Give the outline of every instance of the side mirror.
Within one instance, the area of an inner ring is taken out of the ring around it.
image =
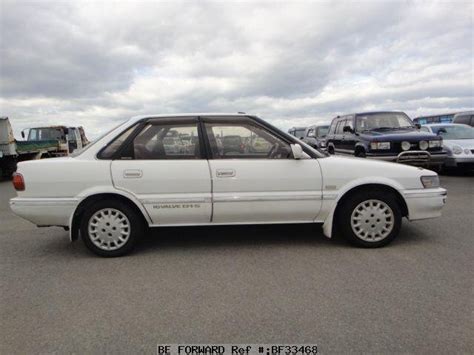
[[[421,128],[421,124],[419,123],[415,123],[415,127],[418,129],[420,129]]]
[[[346,132],[353,133],[353,129],[349,126],[344,126],[343,128],[343,132]]]
[[[23,139],[25,139],[25,135],[24,131],[21,131],[21,135]]]
[[[304,153],[302,148],[301,145],[297,144],[292,144],[290,145],[294,159],[298,160],[303,158],[304,157]]]

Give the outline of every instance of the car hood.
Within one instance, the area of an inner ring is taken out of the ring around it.
[[[474,139],[460,139],[454,140],[448,139],[444,139],[443,142],[444,145],[451,148],[452,147],[455,145],[461,146],[463,148],[474,149]]]
[[[422,131],[407,129],[402,130],[384,131],[373,131],[360,133],[360,136],[367,139],[376,139],[379,141],[383,140],[388,141],[399,141],[403,140],[412,141],[440,139],[438,136],[432,133]]]

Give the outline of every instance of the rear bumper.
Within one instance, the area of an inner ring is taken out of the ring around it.
[[[72,214],[79,203],[79,199],[67,198],[23,198],[17,197],[10,200],[10,209],[17,215],[39,226],[69,226],[69,221]]]
[[[408,218],[410,221],[415,220],[433,218],[440,217],[442,209],[446,203],[447,199],[447,190],[440,188],[432,188],[425,189],[405,190],[403,193],[408,209]]]
[[[442,165],[445,161],[448,155],[444,152],[440,153],[431,153],[427,151],[406,151],[398,154],[384,155],[367,153],[367,158],[380,160],[394,162],[403,163],[411,165],[420,166],[431,166]]]

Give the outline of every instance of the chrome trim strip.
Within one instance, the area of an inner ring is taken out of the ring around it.
[[[220,196],[214,197],[214,202],[256,202],[279,201],[295,201],[308,200],[312,200],[316,201],[321,200],[321,195],[294,195],[290,196],[286,195],[272,196],[238,196]]]
[[[152,204],[183,203],[210,203],[212,202],[211,198],[165,198],[163,199],[147,199],[141,200],[139,201],[143,204]]]
[[[334,200],[336,199],[338,195],[336,194],[325,194],[323,191],[323,200]]]
[[[73,198],[14,198],[9,201],[10,205],[22,205],[45,206],[69,206],[77,204],[79,201],[79,199]]]
[[[438,197],[447,196],[447,190],[446,190],[442,188],[435,188],[436,190],[434,191],[427,188],[426,191],[422,191],[418,190],[410,191],[408,190],[403,192],[404,197],[408,199],[413,198],[423,198]]]

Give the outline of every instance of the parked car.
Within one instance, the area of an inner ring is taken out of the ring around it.
[[[422,166],[433,166],[438,167],[443,164],[447,154],[443,149],[441,137],[431,133],[420,131],[419,126],[415,125],[404,112],[368,112],[339,116],[333,119],[327,137],[327,149],[330,154],[343,154],[359,157],[376,159]]]
[[[466,124],[472,127],[474,127],[474,111],[467,111],[469,112],[464,112],[455,114],[453,119],[453,123]]]
[[[439,136],[443,137],[443,145],[448,155],[445,161],[445,167],[451,167],[465,169],[474,169],[474,128],[464,124],[429,124],[421,127],[421,130],[439,135]]]
[[[288,130],[288,133],[298,138],[299,139],[303,139],[305,133],[306,127],[293,127]]]
[[[312,125],[306,128],[303,140],[304,142],[314,148],[325,150],[326,148],[326,137],[329,129],[330,123],[320,123],[318,124]]]
[[[205,225],[281,223],[323,223],[324,234],[330,238],[336,232],[356,245],[364,247],[379,247],[387,244],[399,234],[402,216],[412,220],[439,217],[446,198],[446,190],[440,187],[437,173],[428,170],[383,162],[330,156],[312,148],[257,117],[243,114],[191,114],[186,116],[143,116],[133,118],[96,141],[73,157],[21,162],[13,180],[18,196],[10,200],[11,209],[18,215],[40,226],[62,226],[69,230],[71,241],[81,237],[88,248],[100,256],[118,256],[130,252],[147,227]],[[225,154],[217,146],[216,139],[221,133],[238,135],[244,139],[257,136],[268,143],[267,149],[250,154],[237,152]],[[169,130],[180,129],[196,137],[196,147],[185,156],[164,150],[163,139]]]

